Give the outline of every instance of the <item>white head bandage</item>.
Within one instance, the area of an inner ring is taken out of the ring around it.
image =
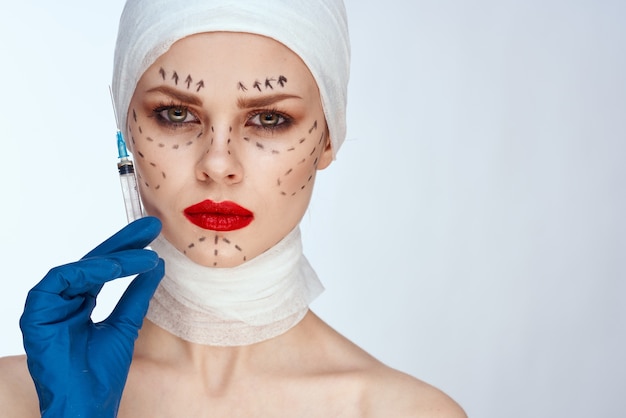
[[[164,0],[128,0],[121,17],[115,56],[112,88],[121,128],[126,129],[128,108],[137,83],[147,68],[177,40],[196,33],[219,31],[244,32],[266,36],[281,42],[299,56],[310,70],[318,86],[333,149],[334,157],[346,136],[346,109],[350,56],[350,47],[345,8],[342,0],[189,0],[182,1]]]

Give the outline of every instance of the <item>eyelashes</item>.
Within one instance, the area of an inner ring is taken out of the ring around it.
[[[167,105],[162,104],[156,107],[152,110],[152,114],[156,119],[159,124],[171,128],[176,128],[191,124],[196,125],[200,123],[200,121],[194,113],[185,105],[172,103]]]
[[[246,121],[245,126],[249,127],[250,126],[267,131],[274,132],[287,129],[293,124],[293,119],[289,116],[282,112],[280,112],[274,109],[263,109],[251,112],[248,116]]]
[[[187,106],[181,103],[162,103],[151,109],[151,117],[155,118],[158,124],[167,128],[172,129],[186,128],[201,124],[200,118]],[[257,109],[247,114],[244,126],[249,127],[266,132],[278,132],[289,128],[294,122],[293,118],[285,113],[272,108],[273,109]]]

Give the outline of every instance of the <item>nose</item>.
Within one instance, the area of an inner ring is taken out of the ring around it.
[[[226,185],[232,185],[240,182],[243,178],[243,166],[237,158],[234,148],[231,146],[233,133],[231,128],[222,129],[221,132],[217,129],[212,128],[208,136],[208,145],[204,150],[198,161],[196,168],[196,176],[198,180],[208,182],[213,182]]]

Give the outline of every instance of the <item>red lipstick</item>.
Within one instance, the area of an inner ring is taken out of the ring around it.
[[[253,221],[254,217],[252,212],[231,201],[216,202],[209,200],[205,200],[186,208],[183,212],[187,219],[196,225],[204,229],[216,231],[230,231],[240,229],[245,227]]]

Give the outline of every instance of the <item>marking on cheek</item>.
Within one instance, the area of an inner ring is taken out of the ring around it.
[[[192,243],[188,245],[188,248],[191,249],[195,247],[195,245],[196,244]]]
[[[214,244],[217,245],[219,241],[219,236],[217,235],[215,235],[214,240]]]
[[[218,251],[216,248],[214,251],[214,256],[218,256]]]
[[[211,126],[211,132],[214,132],[214,128],[215,127]]]
[[[187,83],[187,89],[189,89],[193,81],[193,80],[189,74],[185,80],[186,85]]]
[[[159,70],[159,73],[164,81],[166,78],[166,74],[165,70],[161,67]]]
[[[172,146],[172,149],[179,149],[179,145],[177,144],[176,144]]]
[[[132,113],[134,122],[137,122],[137,115],[135,109],[133,109]]]
[[[287,81],[287,79],[285,76],[281,75],[280,75],[278,79],[278,84],[283,88]]]
[[[243,137],[244,140],[248,142],[251,140],[247,137]]]
[[[256,147],[260,149],[264,149],[264,145],[258,142],[256,142]]]
[[[179,77],[176,71],[174,71],[174,72],[171,79],[173,79],[175,83],[175,85],[178,85]]]
[[[138,150],[137,152],[140,157],[140,158],[144,159],[145,158],[144,154],[140,151]]]
[[[141,126],[138,126],[138,130],[141,135],[143,133],[142,128]]]
[[[281,152],[279,151],[274,149],[270,152],[272,152],[272,154],[278,154]]]
[[[310,134],[315,130],[317,129],[317,124],[318,126],[317,120],[315,120],[313,125],[309,130],[309,134]]]
[[[204,237],[199,238],[199,242],[204,242],[206,239],[206,237],[202,236]]]
[[[255,88],[260,92],[262,91],[261,87],[261,83],[257,80],[256,80],[253,85],[253,88]]]
[[[234,248],[241,252],[242,250],[240,246],[238,245],[233,246],[236,247]]]
[[[203,131],[200,131],[196,137],[197,138],[201,138],[199,137],[203,136]]]
[[[238,82],[238,84],[237,89],[245,92],[246,91],[248,90],[242,82]]]
[[[165,144],[164,143],[160,143],[157,145],[161,148],[164,148],[165,146]]]
[[[149,163],[152,167],[156,167],[156,164],[153,162],[149,162]]]
[[[193,141],[188,141],[186,144],[186,146],[189,146],[193,144]]]
[[[294,151],[295,149],[295,147],[291,147],[286,150],[288,151]]]
[[[148,136],[147,138],[146,136],[146,140],[150,142],[154,142],[154,139]]]
[[[301,144],[306,141],[306,138],[304,137],[299,140],[299,144]]]
[[[309,156],[312,156],[315,152],[317,148],[315,146],[311,152],[310,152]]]
[[[294,169],[290,169],[283,175],[285,176],[289,175],[293,170]]]
[[[229,244],[231,243],[229,239],[228,241],[228,239],[224,237],[222,240],[226,243]]]
[[[136,143],[134,136],[131,136],[131,141],[133,144],[137,144]]]

